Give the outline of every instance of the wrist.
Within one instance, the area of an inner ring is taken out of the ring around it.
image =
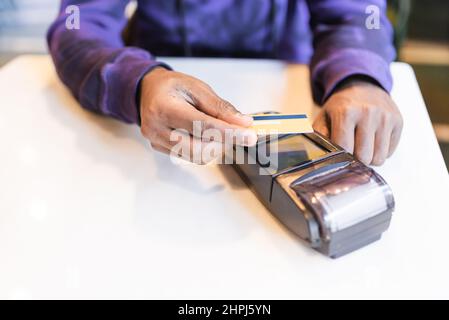
[[[156,66],[156,67],[152,69],[144,75],[144,76],[142,80],[142,85],[147,85],[145,84],[150,83],[157,80],[171,72],[173,72],[161,66]]]
[[[379,88],[383,90],[383,88],[379,83],[379,82],[371,77],[364,75],[354,75],[348,77],[340,82],[336,87],[333,93],[334,93],[343,89],[354,86],[360,86],[375,87]]]
[[[138,88],[136,97],[138,116],[138,124],[141,125],[141,120],[142,104],[143,96],[142,92],[144,87],[148,87],[153,80],[154,80],[161,77],[161,75],[165,72],[171,72],[170,70],[162,66],[156,66],[148,71],[141,79],[138,85]]]

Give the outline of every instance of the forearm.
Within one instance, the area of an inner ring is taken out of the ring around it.
[[[77,4],[80,10],[80,28],[71,30],[66,28],[65,22],[67,17],[65,10],[66,6],[71,5],[73,1],[62,1],[60,14],[49,30],[47,37],[50,51],[59,76],[84,108],[114,117],[129,123],[137,123],[139,118],[136,97],[138,84],[144,75],[155,66],[160,65],[149,53],[141,49],[129,47],[125,47],[121,39],[121,32],[126,22],[123,12],[127,1],[114,0],[106,1],[91,0]]]

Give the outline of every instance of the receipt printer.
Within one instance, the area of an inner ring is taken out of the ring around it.
[[[311,247],[333,258],[337,258],[378,240],[389,225],[395,204],[391,189],[379,174],[357,160],[343,149],[317,133],[271,136],[261,139],[255,147],[237,147],[233,152],[245,154],[245,161],[235,162],[234,166],[242,177],[276,218],[295,234],[309,243]]]

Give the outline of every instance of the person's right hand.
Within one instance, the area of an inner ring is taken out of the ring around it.
[[[201,144],[203,149],[208,143],[223,143],[225,138],[225,129],[231,129],[238,134],[233,143],[250,146],[257,142],[257,136],[254,131],[246,128],[252,125],[252,117],[242,114],[230,103],[222,99],[205,83],[193,77],[177,72],[158,67],[150,72],[142,79],[141,86],[140,108],[141,120],[141,133],[148,139],[155,150],[169,154],[178,141],[170,141],[171,132],[176,129],[185,129],[190,135],[187,140],[192,147],[194,143]],[[221,134],[217,142],[204,141],[202,134],[206,129],[217,129]],[[193,127],[194,121],[199,121],[201,132],[194,132]],[[193,161],[195,150],[191,150],[188,160]]]

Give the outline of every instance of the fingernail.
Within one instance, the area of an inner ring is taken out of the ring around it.
[[[253,118],[251,116],[240,113],[237,113],[237,116],[241,119],[249,126],[251,126],[253,122]]]

